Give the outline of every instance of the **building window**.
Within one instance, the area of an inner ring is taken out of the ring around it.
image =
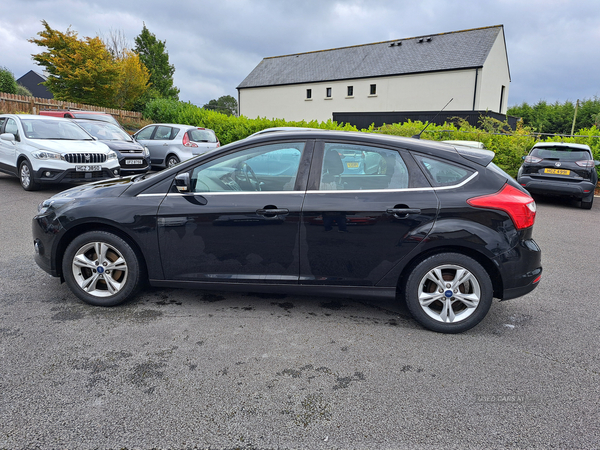
[[[503,105],[505,93],[505,86],[503,85],[502,84],[500,98],[499,113],[502,114],[503,110]]]
[[[348,97],[352,97],[353,95],[353,86],[348,86],[347,89],[347,95]]]
[[[311,99],[312,97],[312,89],[307,89],[306,92],[306,99]]]
[[[371,84],[370,87],[370,95],[376,95],[376,84]]]
[[[332,96],[332,89],[333,88],[330,87],[326,88],[326,96],[327,98],[331,98]]]

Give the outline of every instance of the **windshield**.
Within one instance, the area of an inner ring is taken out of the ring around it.
[[[81,121],[77,123],[89,133],[99,140],[107,140],[114,141],[112,140],[125,141],[132,141],[132,138],[124,131],[120,128],[108,122],[92,121]]]
[[[91,136],[82,129],[76,124],[70,121],[62,119],[58,120],[49,118],[50,119],[21,119],[25,134],[28,139],[68,140],[93,140]]]

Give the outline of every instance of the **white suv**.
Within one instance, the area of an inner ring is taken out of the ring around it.
[[[29,191],[39,189],[41,184],[88,182],[120,176],[120,167],[117,154],[102,143],[97,141],[77,124],[68,119],[44,116],[3,114],[0,118],[0,171],[19,177],[22,187]]]

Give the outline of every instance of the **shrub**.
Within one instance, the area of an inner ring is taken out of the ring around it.
[[[0,67],[0,92],[8,93],[13,94],[17,94],[17,84],[13,74],[8,69],[4,67]]]

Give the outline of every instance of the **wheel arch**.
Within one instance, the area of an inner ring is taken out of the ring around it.
[[[502,298],[504,289],[503,281],[499,270],[493,262],[493,261],[481,253],[471,248],[458,246],[447,245],[431,248],[414,256],[403,268],[398,279],[397,290],[397,298],[404,298],[404,287],[409,276],[416,266],[427,258],[440,253],[455,253],[467,256],[478,262],[486,271],[489,275],[493,286],[493,296],[497,298]]]
[[[138,258],[143,278],[147,278],[148,274],[146,259],[140,247],[132,237],[121,229],[113,225],[104,223],[90,222],[86,222],[77,225],[67,230],[60,240],[56,248],[55,255],[55,266],[62,282],[64,282],[64,275],[62,272],[62,263],[66,249],[71,242],[78,236],[86,232],[99,231],[109,232],[123,239],[133,250]]]

